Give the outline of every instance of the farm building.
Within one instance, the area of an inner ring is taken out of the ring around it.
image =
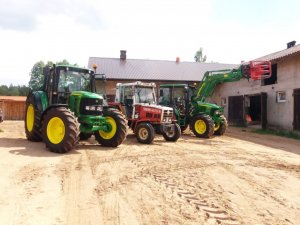
[[[240,125],[251,124],[256,124],[263,127],[288,130],[300,130],[300,45],[295,45],[295,41],[288,43],[287,49],[286,49],[261,57],[255,60],[269,60],[272,64],[272,76],[265,80],[252,81],[250,80],[241,80],[237,82],[225,83],[218,86],[211,99],[211,101],[224,106],[225,113],[230,123]]]
[[[23,120],[24,118],[25,106],[26,96],[0,96],[0,110],[1,108],[3,112],[3,116],[4,120]]]
[[[204,73],[209,70],[231,69],[237,66],[233,64],[209,63],[181,62],[179,58],[173,61],[157,60],[135,59],[127,59],[126,52],[127,51],[121,50],[120,54],[120,58],[113,58],[91,57],[89,58],[88,67],[92,68],[95,63],[97,66],[97,73],[101,73],[105,74],[107,78],[106,89],[109,101],[114,101],[116,86],[117,83],[126,83],[138,81],[149,82],[155,82],[157,86],[164,83],[186,83],[193,84],[202,80]]]

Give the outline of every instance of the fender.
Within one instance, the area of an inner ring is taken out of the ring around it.
[[[35,105],[36,109],[40,111],[41,113],[45,111],[48,106],[48,101],[47,94],[45,92],[41,91],[37,91],[33,92],[30,92],[27,97],[26,103],[28,103],[28,101],[31,97],[32,98]]]

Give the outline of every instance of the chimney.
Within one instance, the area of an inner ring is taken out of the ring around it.
[[[120,60],[126,60],[126,50],[120,50]]]
[[[178,64],[180,62],[180,58],[178,57],[176,57],[176,63]]]
[[[297,41],[290,41],[292,42],[288,42],[287,45],[287,49],[292,47],[295,46],[296,42]]]

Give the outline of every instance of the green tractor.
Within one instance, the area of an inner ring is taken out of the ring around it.
[[[162,105],[173,107],[177,122],[183,131],[189,126],[190,130],[198,137],[203,138],[210,138],[213,134],[218,135],[222,135],[225,133],[227,126],[227,121],[223,113],[223,107],[210,103],[206,102],[206,98],[212,95],[216,86],[219,84],[226,82],[234,82],[244,78],[256,80],[269,78],[271,75],[271,63],[267,61],[253,61],[241,65],[236,69],[228,70],[210,71],[206,72],[198,88],[194,86],[186,84],[164,84],[160,85],[160,93],[159,104]]]
[[[52,67],[45,67],[43,75],[44,82],[40,90],[30,91],[26,99],[25,122],[25,130],[26,136],[29,141],[43,141],[49,150],[56,153],[65,153],[73,149],[80,139],[84,140],[94,135],[99,144],[108,147],[116,147],[122,143],[126,136],[126,122],[123,116],[119,111],[109,108],[103,95],[96,94],[95,79],[95,74],[93,70],[66,65],[54,66]]]

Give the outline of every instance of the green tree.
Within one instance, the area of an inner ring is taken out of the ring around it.
[[[206,62],[207,57],[205,57],[207,56],[203,54],[203,49],[202,47],[195,53],[194,60],[195,58],[195,62]]]
[[[63,59],[63,61],[56,62],[56,65],[65,65],[78,66],[78,64],[77,63],[73,64],[69,63],[69,61],[65,59]]]
[[[63,59],[63,61],[56,62],[56,65],[72,65],[65,59]]]
[[[11,83],[9,87],[9,91],[8,95],[13,96],[19,96],[19,91],[17,86],[13,86]]]
[[[27,86],[23,85],[22,86],[18,86],[19,94],[21,96],[27,96],[28,92],[29,92],[29,88]]]
[[[41,89],[43,84],[43,69],[45,65],[43,61],[38,61],[40,62],[35,63],[32,69],[31,70],[30,75],[29,88],[30,88],[35,91]]]
[[[8,87],[5,85],[1,85],[0,88],[0,94],[1,96],[8,95],[9,91]]]

